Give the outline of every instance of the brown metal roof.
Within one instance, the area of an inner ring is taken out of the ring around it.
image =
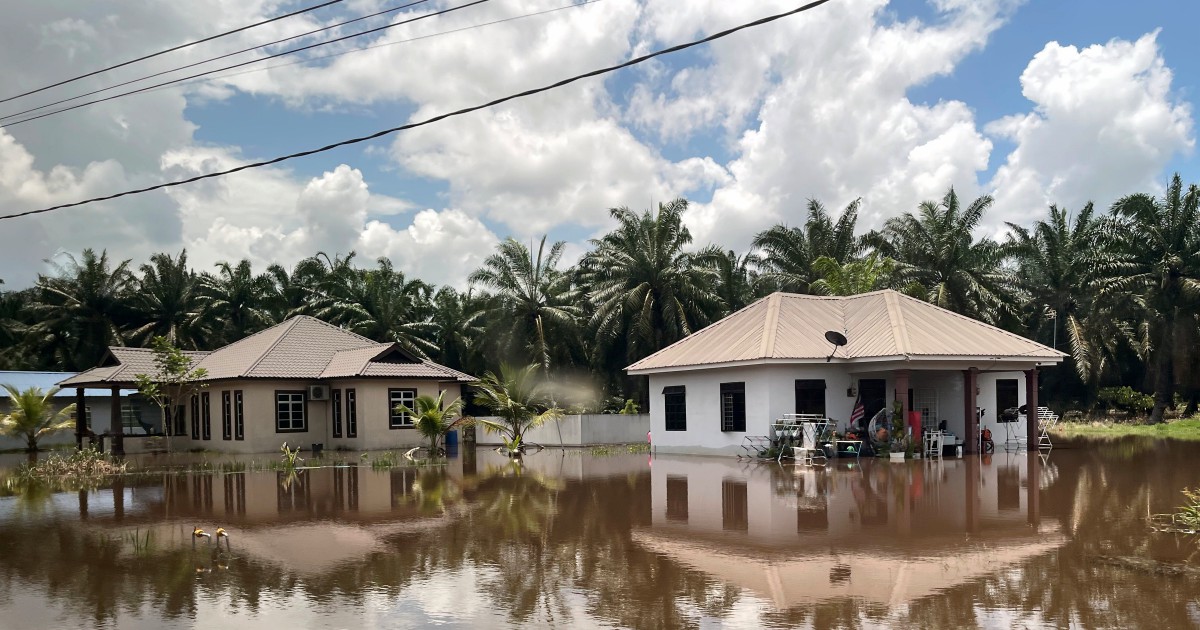
[[[1033,362],[1059,362],[1065,354],[1031,340],[891,290],[886,290],[848,297],[833,297],[775,293],[626,368],[631,372],[649,372],[663,369],[775,359],[824,362],[834,348],[824,337],[827,331],[843,332],[849,343],[835,352],[835,360],[922,359],[970,358],[981,357],[1029,360]]]
[[[379,343],[312,317],[298,316],[212,352],[188,352],[198,367],[207,370],[205,381],[246,378],[299,379],[311,380],[360,376],[376,376],[410,378],[434,378],[442,380],[467,382],[477,380],[468,375],[427,360],[420,359],[405,352],[395,344]],[[102,365],[65,380],[60,385],[65,387],[101,383],[133,383],[137,374],[156,374],[152,349],[113,347]]]

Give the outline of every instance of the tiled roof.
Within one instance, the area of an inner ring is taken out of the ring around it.
[[[308,380],[357,376],[377,376],[411,378],[433,378],[466,382],[476,380],[470,376],[427,360],[422,360],[405,353],[395,344],[379,343],[312,317],[298,316],[212,352],[189,352],[207,373],[204,381],[243,378],[302,379]],[[114,347],[110,349],[111,358],[104,364],[63,381],[64,386],[105,382],[133,382],[135,374],[155,374],[152,349]],[[396,359],[395,353],[402,353],[402,360]]]
[[[845,334],[849,343],[835,352],[835,361],[858,360],[986,357],[1029,360],[1036,362],[1059,362],[1065,354],[1028,339],[891,290],[887,290],[847,297],[832,297],[775,293],[626,368],[631,372],[648,372],[661,369],[775,359],[824,362],[834,348],[824,337],[827,330]]]

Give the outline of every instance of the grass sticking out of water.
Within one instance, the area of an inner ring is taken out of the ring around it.
[[[647,444],[639,443],[625,446],[614,445],[610,446],[596,446],[589,449],[589,454],[596,457],[603,457],[616,455],[624,453],[636,454],[639,453],[649,453],[651,447]]]
[[[1155,425],[1107,422],[1099,422],[1059,423],[1052,431],[1053,435],[1067,437],[1113,437],[1138,436],[1200,441],[1200,417],[1185,418]]]
[[[1195,489],[1186,489],[1182,491],[1187,502],[1178,508],[1174,513],[1153,515],[1151,519],[1152,526],[1159,531],[1194,534],[1200,532],[1200,488]]]
[[[127,465],[93,449],[85,449],[68,455],[54,454],[30,464],[24,464],[19,467],[15,476],[19,483],[28,484],[43,484],[73,488],[93,487],[102,484],[113,475],[125,473]]]

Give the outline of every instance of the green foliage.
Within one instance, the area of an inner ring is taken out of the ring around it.
[[[1167,514],[1159,514],[1151,516],[1151,524],[1156,530],[1180,533],[1195,534],[1200,532],[1200,488],[1196,489],[1185,488],[1182,492],[1185,498],[1186,502],[1178,508],[1175,512]]]
[[[639,414],[639,407],[635,400],[631,399],[627,399],[623,407],[619,413],[623,415],[635,415]]]
[[[509,453],[523,452],[525,432],[548,421],[558,419],[562,414],[562,410],[556,406],[545,391],[544,384],[537,376],[538,364],[532,364],[520,369],[506,364],[501,367],[499,375],[488,371],[476,386],[476,403],[490,410],[497,420],[481,418],[477,420],[490,432],[500,433]]]
[[[207,376],[207,371],[203,368],[193,367],[194,361],[180,349],[174,345],[168,337],[156,336],[152,340],[155,374],[135,374],[135,380],[139,393],[161,408],[164,425],[169,425],[173,406],[177,407],[189,400],[198,390],[206,388],[207,384],[198,382]]]
[[[96,487],[109,480],[112,475],[122,474],[126,471],[127,463],[113,459],[91,448],[73,452],[69,455],[54,454],[31,463],[22,464],[17,470],[15,477],[22,484],[44,485],[67,490]]]
[[[1110,387],[1100,388],[1097,395],[1097,400],[1107,408],[1135,412],[1145,412],[1151,410],[1154,405],[1154,396],[1136,391],[1127,385],[1120,387]]]
[[[38,451],[38,440],[48,435],[73,428],[75,405],[71,404],[56,412],[54,408],[54,397],[60,388],[54,388],[45,393],[39,388],[31,387],[21,392],[11,385],[3,385],[9,397],[9,413],[0,417],[0,433],[12,437],[25,439],[27,451]]]
[[[461,416],[462,400],[457,398],[449,403],[444,403],[444,390],[435,398],[428,395],[419,395],[415,401],[415,410],[403,405],[397,406],[396,411],[408,414],[413,418],[415,427],[419,433],[430,441],[430,457],[437,457],[444,454],[444,450],[441,446],[444,436],[451,431],[469,425],[474,419]]]
[[[281,460],[283,465],[284,471],[293,472],[296,470],[298,465],[304,461],[299,455],[301,450],[299,446],[293,449],[289,448],[285,441],[280,448],[282,453]]]

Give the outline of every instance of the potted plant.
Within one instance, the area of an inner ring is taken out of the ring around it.
[[[891,419],[891,427],[889,449],[889,459],[892,461],[903,461],[910,446],[908,438],[905,431],[902,405],[900,401],[896,399],[893,406],[893,411]]]

